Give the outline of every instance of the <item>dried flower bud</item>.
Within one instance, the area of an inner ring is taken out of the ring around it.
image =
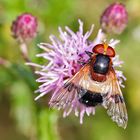
[[[108,33],[121,34],[126,27],[128,22],[128,15],[126,9],[124,5],[120,3],[115,3],[111,4],[109,7],[108,6],[105,10],[102,15],[100,20],[101,26],[104,31]]]
[[[34,38],[36,36],[37,30],[37,21],[36,17],[35,17],[32,15],[28,13],[23,13],[25,14],[21,14],[20,17],[19,15],[15,21],[13,21],[11,28],[12,33],[14,38],[19,39],[17,40],[23,41]]]

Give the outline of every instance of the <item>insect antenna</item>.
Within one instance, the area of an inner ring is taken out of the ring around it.
[[[77,61],[80,65],[84,66],[86,63],[86,62],[81,61]]]
[[[85,52],[90,58],[93,54],[94,53],[87,51],[85,51]]]

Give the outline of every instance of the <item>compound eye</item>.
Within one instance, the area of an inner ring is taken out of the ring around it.
[[[92,50],[93,52],[99,54],[103,54],[104,52],[104,45],[103,44],[99,44],[95,46]]]
[[[115,56],[115,52],[113,48],[109,46],[108,46],[106,54],[107,55],[110,57],[114,57]]]

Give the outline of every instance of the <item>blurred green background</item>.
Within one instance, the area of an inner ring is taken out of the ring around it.
[[[127,106],[128,114],[129,116],[128,127],[124,130],[111,121],[111,119],[107,116],[106,111],[102,108],[96,108],[96,116],[85,117],[83,126],[79,124],[79,119],[74,116],[73,114],[65,119],[61,118],[62,114],[63,113],[48,109],[47,105],[48,97],[46,96],[35,102],[34,99],[35,96],[34,91],[38,86],[29,68],[24,65],[24,61],[20,53],[17,42],[11,37],[10,27],[13,20],[20,14],[24,12],[29,12],[38,18],[39,22],[38,35],[30,44],[30,59],[34,62],[41,63],[44,61],[34,56],[41,51],[37,46],[38,43],[50,41],[48,35],[53,34],[58,35],[58,26],[63,26],[67,25],[75,31],[78,29],[78,18],[84,21],[84,29],[85,31],[90,28],[91,24],[95,23],[95,29],[90,39],[93,40],[97,32],[100,27],[99,20],[101,14],[106,7],[114,1],[112,0],[54,0],[16,0],[12,1],[8,0],[0,0],[0,56],[12,62],[4,67],[0,65],[0,140],[77,140],[113,140],[133,140],[140,139],[140,65],[140,0],[125,0],[119,1],[125,3],[129,16],[129,21],[127,29],[119,36],[113,36],[113,38],[121,39],[121,41],[116,50],[119,55],[120,53],[120,59],[124,61],[123,67],[121,68],[128,80],[125,82],[126,88],[123,90]]]

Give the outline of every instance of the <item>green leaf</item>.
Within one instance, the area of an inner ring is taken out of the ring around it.
[[[32,138],[35,137],[36,133],[36,118],[35,113],[36,115],[36,110],[34,105],[34,101],[32,95],[32,94],[27,86],[24,82],[20,81],[16,81],[11,88],[11,92],[10,96],[11,100],[11,112],[13,117],[15,118],[17,126],[21,133],[22,133],[27,136]]]

